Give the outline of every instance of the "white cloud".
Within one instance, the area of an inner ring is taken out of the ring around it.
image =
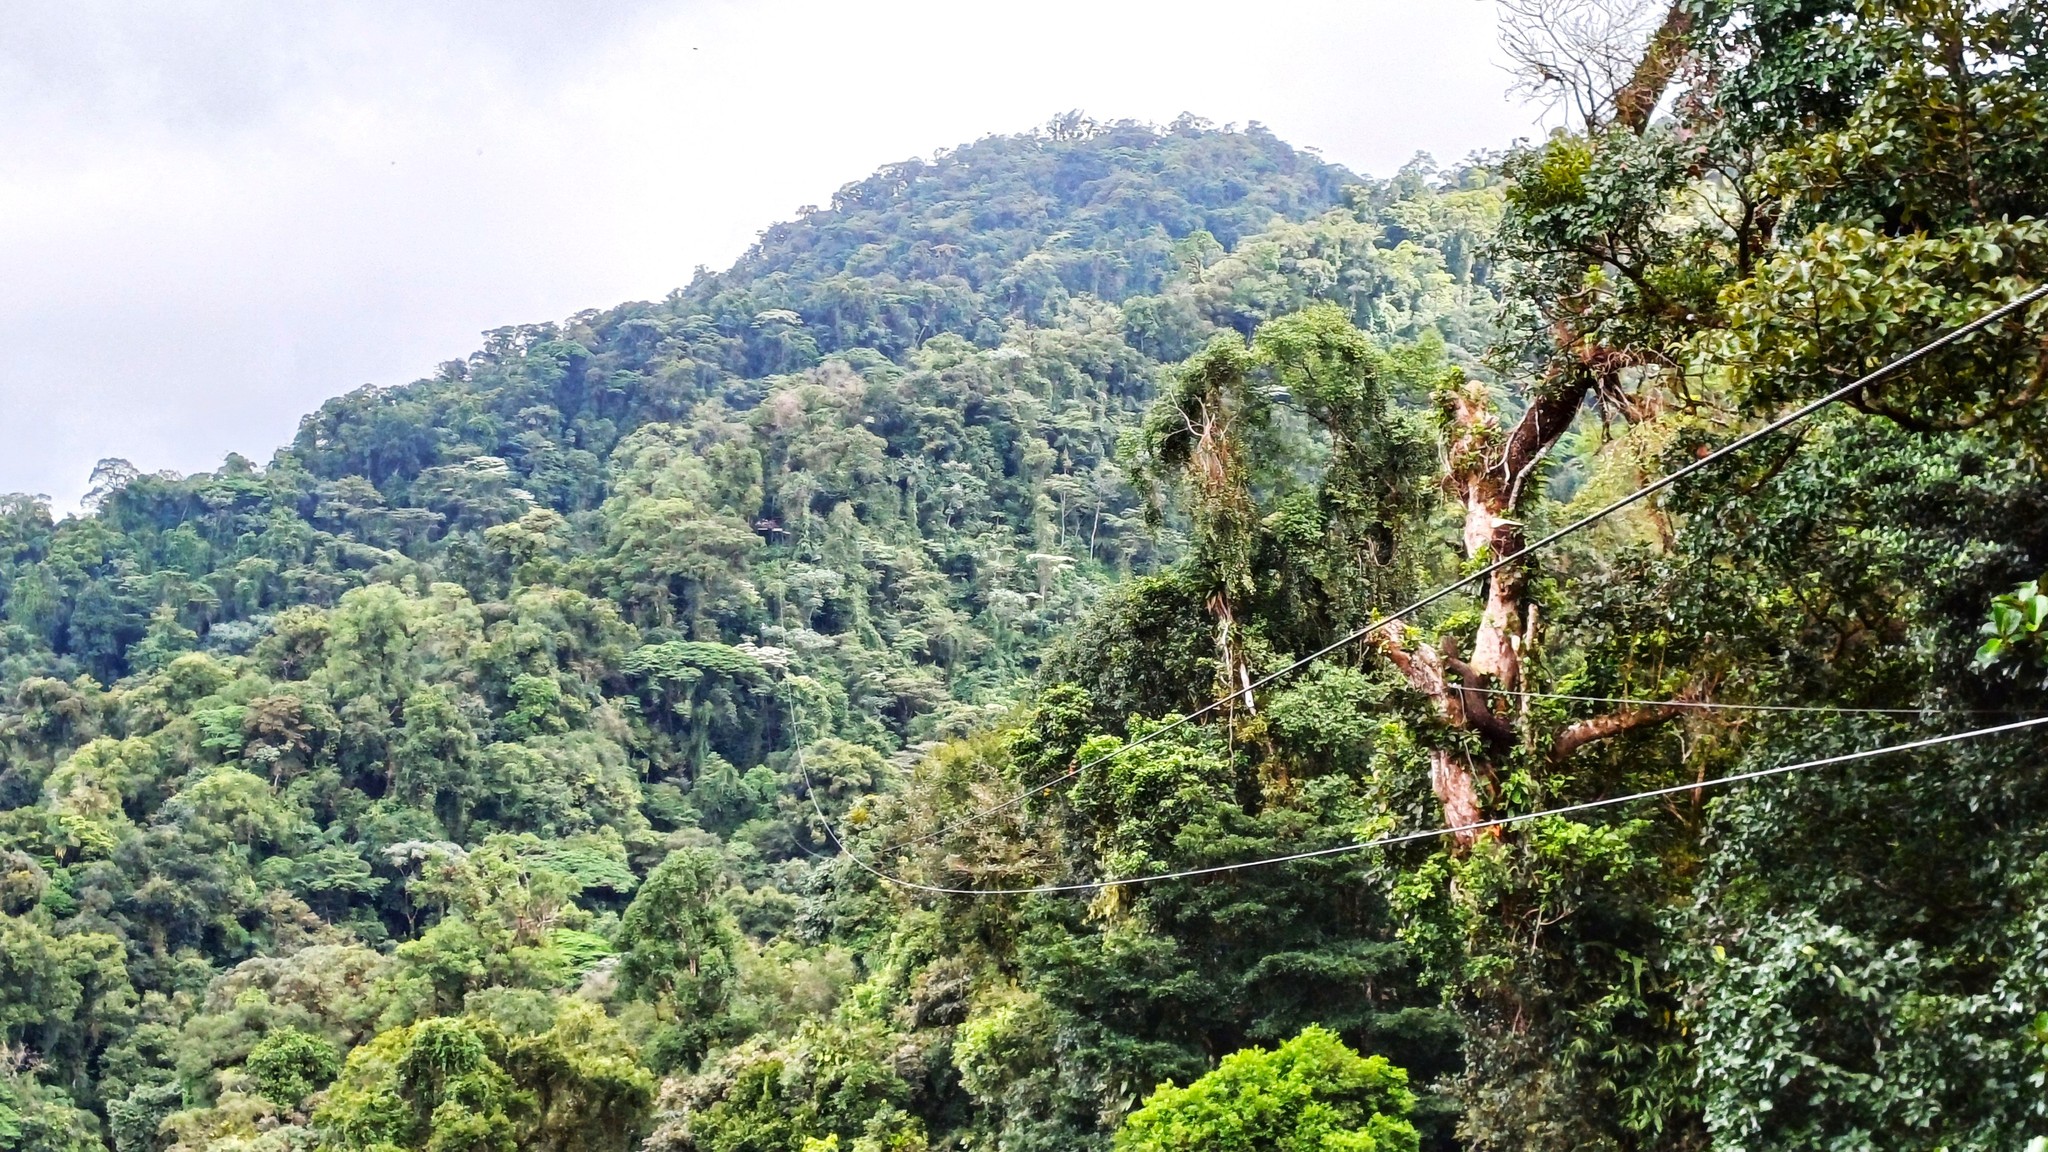
[[[725,265],[764,227],[886,162],[1037,124],[1063,109],[1162,122],[1186,110],[1219,122],[1261,120],[1282,137],[1364,172],[1388,173],[1419,148],[1447,159],[1531,133],[1532,113],[1507,102],[1486,0],[1307,0],[1266,10],[1218,3],[862,3],[792,0],[747,3],[569,2],[313,5],[254,0],[13,6],[0,15],[0,149],[0,349],[0,490],[42,491],[73,502],[98,456],[126,456],[144,468],[207,469],[230,449],[263,459],[321,399],[366,382],[403,382],[475,347],[481,329],[660,295],[686,281],[693,265]]]

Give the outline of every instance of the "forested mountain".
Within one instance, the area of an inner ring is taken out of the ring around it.
[[[1715,789],[1712,778],[2048,714],[2047,307],[2021,311],[1649,500],[1288,674],[1293,661],[2036,285],[2048,260],[2048,24],[2028,5],[1681,3],[1628,61],[1568,59],[1569,37],[1510,36],[1536,82],[1562,84],[1579,126],[1472,168],[1360,179],[1256,130],[1099,124],[1077,117],[881,170],[665,300],[502,331],[431,379],[334,399],[271,462],[176,478],[109,463],[83,517],[14,497],[0,520],[0,1149],[636,1149],[654,1152],[2019,1148],[2048,1133],[2048,739],[2027,730]],[[1476,822],[1678,786],[1660,798],[1473,831]],[[1346,852],[1360,838],[1449,827],[1456,833]]]
[[[1045,645],[1122,577],[1165,569],[1185,546],[1171,523],[1150,524],[1118,448],[1156,392],[1164,361],[1324,298],[1390,341],[1427,337],[1447,352],[1483,348],[1495,308],[1480,251],[1500,212],[1497,178],[1416,168],[1389,182],[1365,181],[1259,132],[1092,124],[1069,116],[1039,135],[995,138],[883,171],[765,236],[739,264],[662,300],[489,333],[484,350],[410,386],[363,389],[325,404],[266,466],[231,457],[216,473],[178,478],[104,464],[90,514],[58,521],[27,497],[6,504],[1,795],[7,858],[7,1125],[26,1146],[189,1147],[347,1138],[254,1069],[275,1056],[323,1088],[343,1054],[403,1044],[436,1019],[563,1059],[564,1091],[599,1096],[517,1139],[620,1146],[650,1122],[656,1076],[694,1068],[707,1052],[830,1026],[871,1086],[830,1123],[968,1124],[974,1110],[957,1072],[892,1064],[891,1005],[836,1026],[833,1007],[911,978],[918,965],[881,895],[836,868],[789,760],[798,702],[828,812],[842,818],[894,790],[933,743],[988,732],[1024,702]]]

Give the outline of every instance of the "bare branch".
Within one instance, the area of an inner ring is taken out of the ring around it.
[[[1692,19],[1682,0],[1502,0],[1500,43],[1522,76],[1518,86],[1526,93],[1568,105],[1590,132],[1614,123],[1640,133],[1683,62]]]

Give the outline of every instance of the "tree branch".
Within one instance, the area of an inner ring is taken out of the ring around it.
[[[1592,372],[1571,370],[1557,374],[1552,387],[1536,394],[1506,437],[1499,466],[1500,472],[1508,478],[1502,514],[1510,512],[1521,497],[1524,484],[1536,465],[1569,427],[1594,384]]]
[[[1614,122],[1639,135],[1647,128],[1651,116],[1690,50],[1687,42],[1695,19],[1687,0],[1674,0],[1661,25],[1648,42],[1631,78],[1612,98]]]
[[[1549,753],[1549,762],[1560,765],[1583,746],[1641,728],[1663,723],[1687,711],[1683,703],[1675,702],[1651,707],[1627,709],[1574,722],[1561,731],[1555,739]]]
[[[1444,666],[1459,677],[1460,685],[1456,690],[1467,725],[1477,731],[1499,751],[1511,749],[1516,742],[1516,735],[1509,721],[1493,712],[1488,703],[1483,676],[1469,664],[1460,659],[1449,649],[1451,638],[1445,637]]]

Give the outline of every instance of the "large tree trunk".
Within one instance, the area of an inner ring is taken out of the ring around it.
[[[1694,6],[1691,0],[1676,0],[1669,8],[1660,26],[1647,43],[1630,79],[1612,98],[1613,122],[1637,134],[1644,132],[1657,105],[1676,77],[1691,50],[1688,42],[1694,26]]]
[[[1487,795],[1502,758],[1529,740],[1513,710],[1495,709],[1496,691],[1522,692],[1524,648],[1534,635],[1526,566],[1517,561],[1490,576],[1469,662],[1461,660],[1456,636],[1411,646],[1401,629],[1392,626],[1374,633],[1371,643],[1400,670],[1413,688],[1432,701],[1440,717],[1451,727],[1477,734],[1481,752],[1441,747],[1430,752],[1432,787],[1459,848],[1469,847],[1480,834],[1470,827],[1488,818]],[[1490,562],[1518,553],[1528,541],[1514,512],[1542,458],[1564,434],[1600,377],[1583,364],[1555,375],[1514,424],[1505,431],[1490,396],[1481,385],[1468,381],[1445,396],[1447,486],[1463,510],[1462,545],[1469,562]],[[1548,762],[1561,763],[1584,745],[1681,714],[1681,706],[1631,709],[1574,723],[1550,742]]]
[[[1589,395],[1620,398],[1620,370],[1626,359],[1603,347],[1567,314],[1554,322],[1552,369],[1539,383],[1513,427],[1506,429],[1489,392],[1477,382],[1464,381],[1442,396],[1447,466],[1446,489],[1463,511],[1462,546],[1468,562],[1490,562],[1519,553],[1528,542],[1516,512],[1543,458],[1566,432]],[[1488,691],[1522,692],[1525,645],[1534,643],[1535,621],[1528,599],[1527,566],[1517,561],[1489,577],[1468,664],[1458,660],[1455,636],[1411,647],[1403,631],[1392,627],[1373,634],[1372,642],[1436,708],[1449,726],[1478,733],[1483,755],[1448,748],[1431,750],[1431,783],[1449,826],[1462,847],[1476,839],[1469,826],[1486,819],[1484,785],[1495,777],[1499,760],[1519,746],[1537,746],[1512,710],[1496,712]],[[1694,21],[1692,0],[1673,0],[1660,25],[1644,47],[1631,76],[1608,99],[1615,124],[1640,134],[1688,58]],[[1551,740],[1546,762],[1558,765],[1587,744],[1668,719],[1684,709],[1668,707],[1632,709],[1577,722]]]
[[[1442,648],[1423,646],[1410,651],[1394,628],[1373,634],[1374,645],[1403,673],[1413,687],[1433,701],[1442,719],[1456,728],[1475,728],[1493,737],[1512,731],[1489,710],[1482,694],[1469,690],[1476,673]],[[1470,826],[1484,819],[1485,808],[1480,789],[1481,774],[1491,780],[1492,766],[1483,760],[1477,763],[1457,749],[1439,748],[1430,751],[1432,789],[1444,812],[1445,824],[1460,847],[1468,847],[1478,835]],[[1468,674],[1453,682],[1451,676],[1461,671]]]
[[[1458,845],[1469,847],[1480,833],[1472,827],[1485,819],[1474,772],[1453,750],[1436,749],[1430,752],[1432,788],[1443,809],[1446,827],[1453,830],[1452,835]]]

